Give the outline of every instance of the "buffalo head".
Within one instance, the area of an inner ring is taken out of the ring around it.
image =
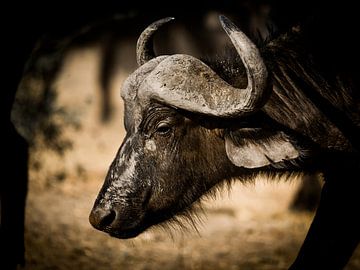
[[[221,15],[220,21],[241,59],[246,71],[244,82],[247,86],[243,89],[234,87],[224,80],[206,64],[192,56],[180,54],[156,57],[152,49],[152,36],[160,26],[173,18],[168,18],[160,20],[150,25],[141,35],[137,44],[137,61],[140,66],[124,83],[121,94],[125,104],[125,126],[127,134],[112,164],[90,215],[90,222],[94,227],[119,238],[127,238],[134,237],[151,226],[172,218],[177,214],[186,213],[190,206],[220,182],[241,175],[252,174],[255,168],[261,168],[287,160],[297,159],[299,152],[286,133],[270,125],[238,127],[241,118],[251,118],[266,102],[270,89],[267,69],[257,47],[232,23]]]

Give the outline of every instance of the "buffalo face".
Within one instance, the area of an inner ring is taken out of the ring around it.
[[[124,83],[121,94],[125,104],[125,124],[127,135],[110,169],[90,215],[90,222],[94,227],[119,238],[129,238],[137,235],[152,225],[168,220],[180,213],[186,213],[190,206],[215,185],[225,179],[246,174],[249,169],[259,168],[283,161],[297,158],[299,153],[285,133],[270,126],[253,127],[239,125],[231,126],[231,123],[240,123],[242,119],[256,115],[266,101],[269,92],[267,70],[256,46],[234,25],[227,18],[221,17],[221,23],[241,58],[246,72],[247,87],[243,89],[236,88],[225,81],[205,63],[191,56],[182,54],[155,57],[149,42],[158,27],[170,20],[169,18],[158,21],[148,27],[140,36],[137,46],[137,59],[140,66]],[[229,121],[230,126],[223,125]]]
[[[157,104],[153,104],[145,110],[140,125],[135,127],[127,118],[127,135],[110,168],[104,184],[98,196],[90,216],[90,222],[96,228],[104,231],[117,238],[127,238],[136,236],[150,226],[171,218],[178,213],[185,213],[190,205],[231,171],[225,168],[231,166],[226,156],[223,140],[216,130],[210,130],[195,123],[171,108]],[[131,115],[128,111],[127,116]]]

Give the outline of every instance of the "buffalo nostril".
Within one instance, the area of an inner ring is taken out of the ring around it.
[[[90,216],[89,215],[89,220],[92,226],[93,226],[97,229],[101,230],[108,226],[112,224],[116,217],[116,212],[113,210],[107,210],[99,208],[92,210]]]
[[[112,210],[110,210],[110,212],[105,216],[104,216],[100,222],[99,226],[101,227],[105,227],[110,225],[115,219],[116,215],[116,212]]]

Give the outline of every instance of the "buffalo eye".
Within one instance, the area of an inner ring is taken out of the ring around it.
[[[158,124],[155,131],[156,131],[156,133],[163,136],[167,135],[171,132],[172,128],[169,123],[163,122],[162,122]]]

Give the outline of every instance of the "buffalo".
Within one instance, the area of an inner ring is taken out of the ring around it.
[[[143,31],[137,42],[137,61],[140,67],[126,79],[121,92],[125,107],[124,122],[127,134],[109,170],[89,217],[90,222],[95,228],[121,239],[135,237],[152,226],[192,215],[191,211],[201,198],[223,184],[235,181],[248,181],[261,173],[273,178],[280,175],[289,177],[299,173],[311,174],[321,172],[324,180],[320,202],[310,229],[295,261],[289,269],[343,269],[360,240],[359,204],[358,194],[360,185],[358,173],[360,166],[360,101],[357,89],[337,74],[325,74],[316,63],[304,44],[304,37],[301,28],[295,27],[290,31],[259,44],[253,42],[226,17],[220,16],[220,22],[237,52],[221,59],[202,60],[183,54],[155,56],[152,40],[157,29],[174,18],[167,18],[154,22]]]

